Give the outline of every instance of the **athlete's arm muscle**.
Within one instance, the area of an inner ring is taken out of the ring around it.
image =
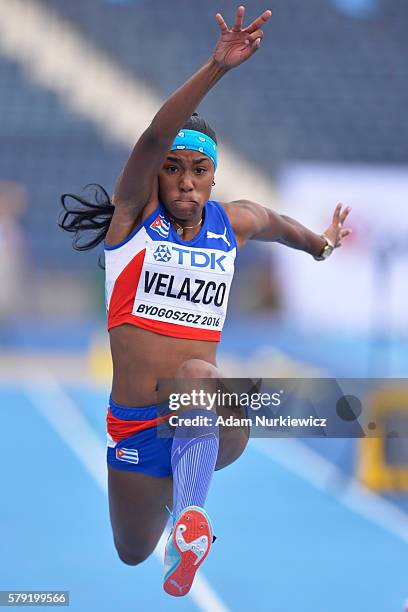
[[[247,240],[257,240],[261,241],[278,242],[295,249],[302,250],[314,256],[320,255],[326,243],[325,239],[320,235],[313,232],[295,220],[285,215],[281,215],[274,211],[259,204],[246,200],[241,200],[224,205],[237,238],[238,245],[243,246]],[[325,233],[337,247],[341,245],[341,239],[350,234],[351,230],[341,228],[350,210],[349,206],[342,213],[341,205],[337,205],[331,224]]]
[[[117,182],[113,198],[115,210],[106,239],[107,243],[112,245],[126,238],[129,234],[151,211],[154,205],[157,176],[174,139],[178,132],[187,121],[202,99],[225,73],[249,59],[259,48],[264,32],[259,28],[268,21],[271,15],[270,10],[266,11],[243,30],[242,25],[245,10],[241,5],[236,12],[234,24],[230,31],[221,14],[217,13],[216,18],[220,31],[220,35],[213,53],[209,60],[165,102],[136,144]],[[145,209],[149,203],[149,210]]]
[[[143,210],[150,201],[149,209],[153,209],[157,202],[157,176],[174,139],[180,129],[189,118],[203,97],[228,70],[220,65],[211,57],[193,76],[168,99],[155,116],[150,125],[137,142],[122,172],[117,181],[113,197],[115,210],[106,240],[108,244],[114,244],[126,238],[136,225],[142,221],[152,210]]]
[[[151,194],[152,184],[160,169],[178,131],[190,117],[192,113],[205,95],[228,70],[220,65],[211,57],[189,80],[170,96],[155,116],[150,125],[142,135],[136,144],[117,182],[114,196],[115,204],[122,203],[131,203],[136,207],[143,208]]]

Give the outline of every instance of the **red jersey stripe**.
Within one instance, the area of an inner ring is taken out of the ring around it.
[[[110,301],[108,311],[108,329],[125,322],[123,317],[132,312],[133,306],[145,256],[145,248],[130,261],[117,278]]]
[[[139,432],[150,428],[155,427],[159,424],[164,422],[170,418],[171,414],[147,420],[123,420],[113,416],[108,406],[107,418],[106,416],[107,431],[114,441],[118,442]]]

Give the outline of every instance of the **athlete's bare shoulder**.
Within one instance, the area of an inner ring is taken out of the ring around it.
[[[243,247],[249,238],[254,228],[254,216],[252,208],[253,203],[246,200],[238,200],[226,203],[220,202],[221,205],[227,215],[236,238],[239,249]]]
[[[232,225],[232,222],[237,220],[239,216],[239,214],[243,200],[236,200],[238,201],[228,202],[220,202],[220,204],[226,213]]]

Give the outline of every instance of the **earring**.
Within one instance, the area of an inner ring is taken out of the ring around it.
[[[214,185],[216,184],[214,180],[212,182],[212,186],[216,186]]]

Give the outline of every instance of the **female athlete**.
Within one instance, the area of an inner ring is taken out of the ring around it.
[[[108,443],[108,475],[110,514],[115,544],[121,561],[131,565],[139,564],[152,553],[165,527],[168,517],[166,506],[172,507],[173,527],[166,546],[164,588],[170,595],[181,596],[189,592],[196,571],[208,554],[214,538],[209,516],[203,508],[214,469],[224,468],[240,456],[248,441],[248,429],[220,430],[214,418],[207,418],[205,424],[195,425],[187,417],[215,415],[216,409],[184,407],[178,410],[178,422],[171,437],[158,437],[158,426],[170,415],[159,416],[160,379],[183,381],[223,378],[216,365],[216,352],[224,322],[236,254],[248,240],[276,241],[293,248],[305,251],[318,259],[325,259],[351,231],[342,227],[350,209],[337,205],[330,225],[323,235],[317,235],[294,220],[248,200],[221,203],[210,199],[217,163],[217,138],[210,126],[193,111],[208,92],[227,72],[245,62],[259,49],[263,36],[262,26],[272,17],[269,9],[247,26],[243,28],[244,6],[237,9],[233,26],[229,29],[221,14],[216,15],[220,36],[212,56],[197,72],[166,101],[136,144],[117,182],[112,200],[102,188],[104,201],[90,202],[81,197],[64,193],[62,200],[65,212],[60,225],[78,237],[80,230],[98,230],[88,243],[73,243],[80,250],[92,247],[105,239],[106,298],[113,367],[113,382],[107,417]],[[73,198],[82,204],[82,208],[68,209],[66,198]]]

